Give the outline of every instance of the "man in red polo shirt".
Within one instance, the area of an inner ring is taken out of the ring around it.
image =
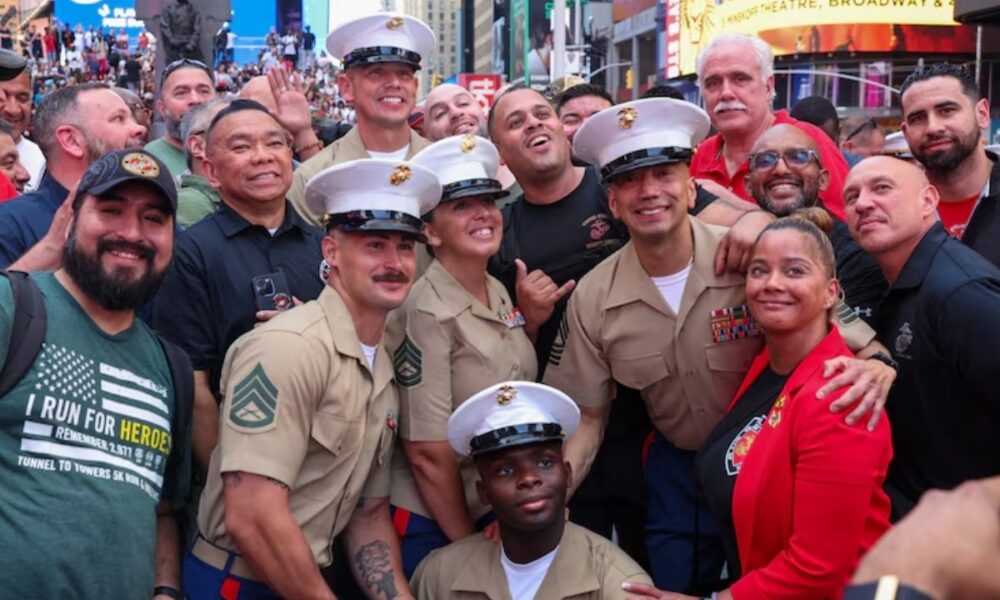
[[[722,34],[714,39],[698,56],[696,69],[706,108],[717,134],[704,140],[698,147],[691,164],[691,173],[696,179],[713,181],[749,201],[753,201],[746,187],[750,151],[759,136],[773,125],[787,123],[800,128],[816,142],[824,165],[830,172],[829,186],[819,195],[825,207],[840,219],[844,218],[842,192],[848,166],[836,145],[816,126],[791,118],[784,109],[772,113],[771,104],[774,87],[772,48],[759,37],[740,34]]]

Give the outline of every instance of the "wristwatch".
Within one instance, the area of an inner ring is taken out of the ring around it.
[[[185,600],[186,596],[179,590],[170,586],[158,586],[154,588],[153,597],[161,595],[169,597],[175,600]]]
[[[885,364],[898,372],[899,366],[898,362],[893,359],[892,356],[887,353],[882,351],[879,351],[866,358],[866,360],[876,360]]]
[[[902,584],[897,576],[891,575],[885,575],[875,582],[851,585],[844,591],[843,600],[934,600],[932,597],[915,588]]]

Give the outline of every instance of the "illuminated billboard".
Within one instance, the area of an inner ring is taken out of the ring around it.
[[[967,52],[969,42],[974,44],[972,28],[954,28],[952,0],[666,0],[665,42],[666,48],[665,75],[669,78],[694,73],[697,52],[721,32],[756,34],[772,44],[776,55],[825,52],[877,52],[900,51],[941,52]]]

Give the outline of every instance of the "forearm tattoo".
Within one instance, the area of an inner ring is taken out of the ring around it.
[[[376,540],[362,546],[355,555],[354,559],[361,579],[361,583],[377,597],[383,596],[388,600],[396,597],[398,593],[395,583],[395,577],[393,572],[389,546],[385,541]]]

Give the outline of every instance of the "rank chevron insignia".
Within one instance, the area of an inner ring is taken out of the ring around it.
[[[248,428],[257,428],[264,427],[273,423],[277,408],[278,391],[259,362],[252,371],[241,381],[236,385],[233,394],[233,400],[229,415],[230,421],[237,426]]]
[[[401,386],[410,387],[420,384],[422,380],[422,353],[419,347],[407,336],[406,336],[401,344],[394,353],[393,362],[396,380]]]

